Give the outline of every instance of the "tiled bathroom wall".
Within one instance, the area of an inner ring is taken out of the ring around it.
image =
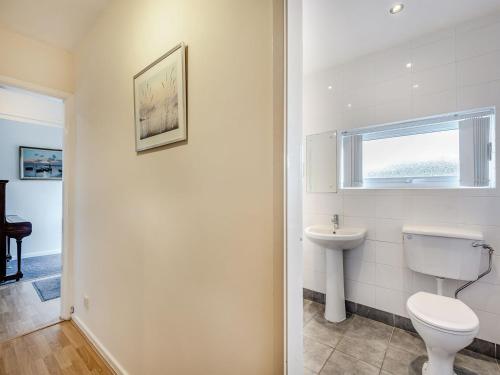
[[[354,128],[462,110],[492,106],[500,107],[500,15],[494,15],[423,36],[386,50],[373,53],[327,70],[308,75],[304,79],[304,135],[349,128]],[[413,293],[421,290],[436,292],[435,278],[412,272],[406,267],[402,246],[401,227],[406,223],[458,226],[481,230],[487,240],[496,250],[493,273],[462,292],[460,298],[473,308],[479,317],[481,326],[479,338],[500,344],[500,194],[498,189],[448,189],[443,190],[345,190],[334,193],[304,193],[303,199],[304,225],[330,223],[331,216],[336,213],[341,215],[343,226],[362,226],[368,228],[368,239],[360,248],[344,252],[346,299],[406,317],[405,301]],[[304,238],[304,288],[325,293],[325,251]],[[448,279],[445,286],[447,296],[452,294],[461,282]],[[484,253],[483,268],[487,267],[487,257]],[[497,125],[497,146],[499,141]]]

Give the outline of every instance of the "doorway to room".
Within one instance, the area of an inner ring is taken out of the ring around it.
[[[28,333],[59,321],[61,309],[62,236],[63,228],[63,155],[64,125],[64,102],[60,99],[8,86],[0,86],[0,305],[0,342]]]

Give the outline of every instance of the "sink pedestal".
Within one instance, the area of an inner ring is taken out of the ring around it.
[[[326,248],[326,296],[325,319],[331,322],[340,322],[346,319],[344,285],[343,258],[343,250],[341,250]]]
[[[325,319],[331,322],[340,322],[346,319],[344,288],[343,251],[355,248],[363,243],[366,235],[366,229],[362,228],[336,228],[326,225],[313,225],[305,228],[305,233],[308,238],[325,249],[326,255],[326,296]]]

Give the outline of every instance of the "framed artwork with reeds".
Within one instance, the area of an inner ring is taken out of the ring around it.
[[[177,142],[187,140],[186,100],[185,45],[180,43],[134,76],[134,99],[135,121],[136,151],[141,151]]]

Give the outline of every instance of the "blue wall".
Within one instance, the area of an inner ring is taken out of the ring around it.
[[[7,186],[6,210],[7,214],[14,214],[24,217],[33,223],[33,233],[23,241],[23,257],[41,255],[60,251],[62,238],[62,181],[56,181],[19,180],[19,146],[25,146],[55,148],[62,149],[64,129],[60,128],[29,124],[0,119],[0,179],[10,180]],[[11,247],[15,250],[15,242],[12,240]]]

